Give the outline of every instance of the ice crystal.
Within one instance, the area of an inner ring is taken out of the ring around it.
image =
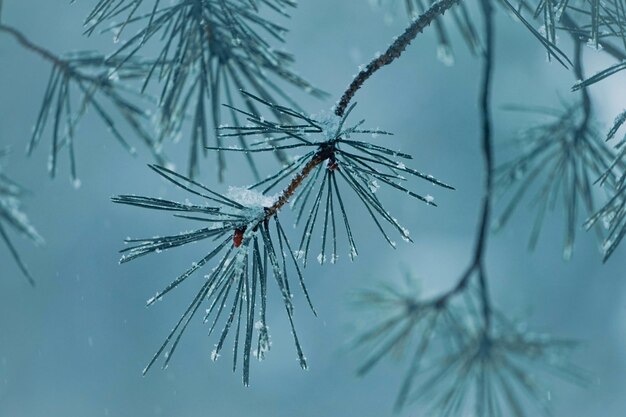
[[[268,196],[250,188],[230,186],[225,196],[244,206],[251,208],[267,208],[272,206],[275,203],[277,196]]]

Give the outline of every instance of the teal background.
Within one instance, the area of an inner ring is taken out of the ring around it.
[[[209,248],[196,245],[118,266],[118,252],[126,236],[148,236],[187,229],[188,224],[163,213],[116,206],[108,200],[114,194],[131,193],[172,198],[183,196],[145,167],[152,160],[138,144],[139,157],[128,156],[91,113],[80,125],[76,145],[82,188],[73,190],[65,162],[55,180],[46,178],[47,140],[29,159],[23,155],[48,77],[49,66],[5,36],[0,37],[0,145],[11,145],[14,151],[5,170],[33,193],[25,198],[26,211],[48,244],[34,249],[25,239],[14,238],[38,283],[31,289],[6,250],[0,248],[0,417],[147,416],[346,416],[373,417],[388,416],[405,367],[401,361],[386,360],[364,379],[354,375],[361,358],[347,348],[350,337],[367,322],[349,301],[355,290],[381,282],[399,282],[407,269],[420,278],[425,296],[450,287],[469,261],[479,208],[483,170],[478,140],[478,99],[479,61],[469,55],[454,29],[456,64],[448,68],[436,60],[436,45],[432,29],[417,38],[400,60],[376,74],[358,94],[353,120],[367,119],[367,125],[395,132],[389,143],[414,155],[414,166],[448,181],[458,189],[452,193],[415,182],[415,189],[435,195],[438,208],[415,204],[394,193],[385,194],[391,211],[410,229],[416,243],[408,245],[399,239],[395,250],[386,245],[366,216],[354,214],[354,222],[361,255],[351,264],[345,255],[336,266],[308,266],[305,276],[320,317],[308,312],[300,294],[296,295],[296,322],[311,369],[300,370],[277,291],[271,293],[269,320],[274,347],[264,363],[253,362],[250,388],[242,387],[240,375],[231,373],[228,351],[217,363],[209,361],[214,342],[198,319],[191,325],[167,371],[156,369],[143,378],[140,373],[194,293],[199,275],[149,310],[144,302]],[[525,250],[533,213],[523,206],[506,230],[492,237],[488,250],[488,265],[494,302],[512,317],[525,318],[533,329],[583,341],[574,361],[594,374],[593,383],[585,389],[553,380],[551,396],[556,416],[622,417],[626,408],[626,283],[622,248],[603,266],[593,235],[580,231],[571,262],[562,261],[563,219],[558,213],[549,217],[536,252]],[[387,45],[408,23],[401,4],[377,6],[362,0],[301,0],[290,21],[283,21],[291,29],[286,46],[297,55],[296,69],[333,97],[323,102],[293,93],[311,114],[329,109],[362,64]],[[494,85],[495,141],[502,145],[533,118],[501,110],[501,105],[515,103],[559,106],[559,100],[574,100],[578,95],[568,92],[575,77],[556,63],[547,63],[545,53],[526,30],[500,10],[497,14],[497,58]],[[93,2],[84,0],[73,6],[62,0],[5,0],[4,21],[23,30],[31,39],[57,53],[78,49],[114,50],[111,35],[81,38],[81,24]],[[623,106],[626,77],[623,73],[591,89],[598,119],[604,129]],[[201,180],[219,190],[253,181],[243,161],[230,156],[227,184],[217,184],[212,157],[203,162]],[[601,53],[585,49],[589,75],[612,61]],[[179,168],[187,161],[186,140],[170,146],[166,149]],[[271,158],[262,163],[261,172],[269,174],[278,166]],[[400,415],[421,416],[418,404]]]

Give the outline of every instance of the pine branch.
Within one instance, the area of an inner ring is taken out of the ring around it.
[[[144,375],[161,356],[165,355],[164,368],[168,365],[184,331],[203,303],[208,302],[204,323],[212,322],[209,334],[213,333],[221,321],[222,329],[211,359],[217,360],[236,319],[235,348],[233,359],[233,371],[237,366],[238,347],[240,335],[240,324],[243,319],[245,339],[243,352],[243,384],[249,385],[250,356],[254,355],[261,361],[271,345],[266,320],[266,304],[268,280],[273,276],[281,292],[284,305],[289,319],[300,366],[306,370],[307,364],[294,325],[293,308],[287,263],[291,261],[297,273],[302,290],[313,309],[299,267],[291,252],[285,251],[283,241],[285,233],[277,217],[274,217],[274,226],[264,219],[264,213],[271,199],[247,190],[234,190],[228,195],[218,194],[195,181],[162,167],[150,166],[154,171],[175,185],[210,202],[213,206],[191,204],[131,195],[124,195],[113,198],[114,202],[138,207],[175,212],[179,217],[210,225],[201,229],[172,236],[127,240],[129,247],[123,250],[121,264],[151,253],[157,253],[188,244],[208,239],[218,243],[216,247],[148,301],[149,306],[180,285],[195,272],[213,260],[217,260],[217,264],[206,278],[196,296],[144,370]],[[252,341],[255,331],[258,339],[257,349],[253,350]],[[228,305],[232,306],[226,318],[222,317],[223,312],[228,310]],[[260,311],[257,318],[257,303],[260,303]]]
[[[387,210],[376,194],[378,182],[431,205],[435,205],[431,196],[423,196],[406,188],[402,174],[407,174],[445,188],[452,188],[429,175],[417,171],[392,158],[411,159],[409,155],[378,145],[352,139],[355,134],[386,135],[383,131],[361,129],[359,125],[346,127],[345,120],[333,116],[329,121],[321,122],[297,113],[291,109],[273,105],[275,111],[288,113],[296,121],[294,125],[270,122],[261,117],[243,112],[251,124],[245,128],[246,136],[261,135],[264,139],[251,145],[252,151],[271,152],[275,150],[267,138],[274,133],[281,149],[310,148],[305,158],[295,160],[277,174],[247,189],[232,188],[227,195],[220,194],[189,178],[163,167],[151,166],[154,171],[182,189],[210,202],[212,206],[178,202],[132,195],[114,197],[113,202],[144,208],[181,213],[176,215],[189,220],[209,223],[208,227],[176,235],[154,238],[126,240],[131,246],[124,250],[121,262],[127,262],[146,255],[208,239],[219,242],[219,246],[197,262],[147,303],[151,304],[179,285],[195,272],[225,252],[219,265],[148,366],[146,372],[174,339],[165,362],[166,366],[184,330],[204,299],[223,306],[229,291],[232,282],[239,282],[241,286],[234,296],[232,311],[225,325],[215,355],[219,354],[224,339],[230,330],[234,316],[246,298],[242,298],[250,279],[248,259],[266,259],[259,268],[266,270],[270,267],[281,289],[291,321],[291,294],[287,280],[287,264],[291,263],[297,274],[304,294],[313,309],[298,261],[302,259],[305,267],[310,247],[312,232],[319,218],[318,214],[323,210],[322,243],[318,262],[325,263],[327,250],[331,251],[331,264],[338,259],[337,224],[343,221],[349,245],[349,256],[353,259],[357,252],[342,194],[340,190],[338,176],[357,195],[389,244],[396,245],[388,236],[381,223],[387,223],[397,230],[405,240],[411,241],[409,233]],[[314,187],[318,189],[309,213],[299,247],[296,251],[278,220],[282,207],[295,196],[305,208]],[[290,176],[300,165],[304,165],[283,192],[274,196],[266,196],[268,191]],[[319,142],[306,139],[312,132],[322,135],[325,139]],[[296,345],[302,367],[307,366],[296,337]],[[247,148],[220,148],[221,151],[248,152]],[[224,132],[245,129],[240,127],[221,127]],[[248,368],[244,366],[244,384],[248,383]],[[267,187],[262,194],[252,189],[262,186]],[[271,221],[276,225],[275,233],[269,233]],[[241,264],[233,270],[226,267],[234,263]],[[246,93],[252,98],[262,103],[263,99]],[[244,355],[244,363],[248,361],[249,349]],[[322,181],[318,188],[317,181],[321,176]],[[219,319],[219,309],[214,324]]]
[[[404,374],[394,406],[396,413],[412,403],[418,403],[428,416],[450,416],[471,410],[477,416],[494,417],[531,415],[529,402],[539,411],[549,416],[550,405],[545,396],[546,389],[536,376],[556,376],[566,381],[580,385],[588,385],[589,375],[570,361],[569,356],[577,345],[574,341],[531,332],[524,323],[513,322],[497,310],[491,310],[491,324],[485,323],[481,310],[482,298],[480,284],[468,286],[443,303],[436,300],[421,300],[414,277],[407,276],[405,288],[386,283],[379,288],[364,290],[357,294],[356,305],[366,310],[360,315],[368,325],[351,341],[351,346],[365,358],[358,370],[359,375],[365,375],[386,357],[405,359]]]
[[[580,217],[581,208],[586,218],[596,212],[600,197],[593,189],[594,181],[609,172],[608,184],[614,182],[611,165],[615,158],[614,152],[602,139],[600,134],[584,109],[584,104],[579,103],[561,110],[556,110],[548,122],[531,127],[524,131],[518,139],[518,146],[523,150],[518,156],[496,167],[497,189],[501,195],[511,195],[503,210],[494,223],[494,229],[498,230],[505,225],[526,196],[532,193],[529,206],[536,211],[534,224],[529,238],[529,249],[535,248],[548,210],[554,210],[559,199],[563,201],[558,206],[563,212],[562,217],[565,223],[563,256],[566,260],[571,257],[577,229],[582,221]],[[546,116],[546,111],[540,111],[541,116]]]
[[[275,175],[252,186],[251,188],[264,187],[265,193],[277,187],[287,179],[292,178],[281,192],[275,203],[265,212],[267,221],[276,214],[294,196],[293,206],[300,209],[296,220],[299,222],[309,202],[313,199],[299,251],[306,262],[312,232],[321,207],[324,213],[323,244],[319,259],[322,264],[325,258],[324,244],[327,231],[331,228],[334,235],[334,204],[339,204],[343,211],[343,202],[338,184],[341,180],[352,190],[363,204],[385,239],[391,246],[396,245],[386,233],[381,223],[387,223],[399,232],[403,239],[410,241],[409,233],[387,210],[376,194],[379,187],[389,186],[434,207],[434,197],[417,194],[406,187],[404,174],[425,180],[435,185],[450,189],[453,188],[433,177],[406,166],[402,160],[413,159],[410,155],[364,141],[352,139],[353,136],[367,134],[376,137],[390,133],[360,128],[364,121],[350,127],[346,122],[354,104],[342,118],[334,115],[318,120],[282,106],[274,105],[248,93],[250,97],[280,112],[285,112],[296,120],[293,125],[268,121],[262,117],[244,112],[250,125],[245,129],[248,137],[259,136],[263,139],[250,145],[255,152],[271,152],[273,147],[267,146],[267,137],[281,143],[280,149],[302,149],[308,152],[305,158],[298,159]],[[344,212],[344,220],[350,243],[350,258],[355,257],[356,250]],[[220,148],[221,151],[248,152],[245,148]],[[229,131],[239,128],[225,127],[221,129],[223,137],[229,137]],[[322,136],[321,140],[311,140],[314,134]],[[331,260],[337,259],[337,254],[333,251]]]
[[[360,301],[369,308],[373,306],[383,308],[376,315],[377,323],[355,340],[355,346],[366,349],[368,355],[358,374],[366,373],[384,357],[394,353],[404,353],[414,338],[418,339],[405,374],[394,408],[398,411],[407,404],[414,401],[425,402],[428,415],[448,415],[471,407],[477,416],[525,415],[521,393],[525,393],[544,412],[549,411],[548,403],[542,399],[542,389],[531,382],[532,368],[551,371],[571,380],[585,382],[585,374],[560,359],[563,355],[563,348],[571,346],[570,342],[535,336],[519,330],[491,306],[484,262],[487,246],[494,181],[491,106],[491,88],[494,58],[493,13],[491,0],[482,0],[481,6],[484,22],[485,45],[480,93],[481,145],[486,170],[483,200],[474,252],[470,265],[451,290],[424,302],[414,290],[407,292],[392,288],[366,292]],[[476,285],[472,286],[472,277],[477,279]]]
[[[580,103],[567,107],[563,111],[543,110],[537,112],[542,115],[550,114],[554,121],[532,127],[523,132],[519,139],[520,143],[524,150],[520,155],[496,168],[497,188],[502,194],[507,193],[513,194],[494,226],[495,230],[501,228],[508,220],[513,212],[520,204],[524,196],[532,192],[533,188],[537,190],[531,202],[537,211],[533,228],[530,237],[529,248],[534,249],[538,240],[547,210],[554,210],[557,200],[561,198],[565,230],[563,257],[568,260],[571,256],[577,229],[579,229],[581,205],[586,217],[593,216],[598,206],[599,195],[593,191],[593,185],[600,177],[600,182],[613,187],[616,179],[614,171],[616,158],[615,152],[603,141],[593,121],[592,104],[587,89],[584,87],[580,89],[581,99]],[[584,79],[582,52],[583,43],[575,40],[574,63],[574,76],[578,79]],[[594,227],[598,236],[602,240],[602,231],[600,227]]]
[[[158,40],[161,44],[153,66],[145,77],[142,91],[155,81],[160,84],[158,127],[158,142],[162,143],[169,138],[178,138],[187,120],[191,120],[191,134],[189,152],[188,177],[194,177],[199,173],[200,157],[206,156],[211,134],[230,116],[230,124],[240,125],[238,113],[227,110],[223,115],[223,101],[233,107],[241,100],[249,111],[256,112],[255,104],[244,96],[236,97],[239,90],[251,91],[269,101],[284,100],[297,109],[297,105],[275,79],[303,90],[315,97],[324,98],[325,94],[289,68],[294,60],[293,56],[272,46],[269,41],[283,42],[286,29],[261,15],[257,5],[263,3],[281,15],[286,15],[285,7],[293,7],[293,2],[284,0],[248,1],[222,0],[177,0],[166,5],[157,0],[145,15],[138,13],[144,0],[100,0],[87,19],[87,34],[91,33],[104,22],[125,15],[125,20],[109,29],[117,41],[132,26],[140,25],[139,30],[124,41],[110,57],[114,59],[123,56],[134,57],[152,41]],[[223,152],[216,151],[218,180],[222,181],[226,164]],[[258,171],[251,156],[247,154],[246,158],[254,175],[258,178]],[[282,163],[287,163],[284,153],[277,150],[275,154]],[[221,138],[215,136],[217,148],[222,146]],[[243,136],[238,136],[240,146],[246,146]],[[125,64],[122,59],[120,69]]]
[[[585,156],[574,147],[574,154],[582,160],[582,170],[588,169],[601,185],[608,185],[612,190],[612,197],[596,212],[587,172],[582,171],[582,180],[571,187],[575,192],[566,195],[564,205],[574,208],[567,211],[567,230],[564,256],[568,256],[574,237],[576,214],[576,194],[580,195],[588,215],[585,225],[587,229],[594,228],[602,240],[603,261],[608,260],[620,243],[625,229],[621,208],[624,192],[623,176],[616,174],[614,170],[623,171],[624,165],[622,159],[626,151],[623,145],[626,141],[621,141],[616,145],[616,149],[623,148],[616,153],[601,144],[596,145],[591,158]],[[582,98],[581,106],[583,117],[575,131],[574,137],[582,143],[595,141],[599,134],[590,126],[591,118],[591,103],[587,88],[623,70],[624,66],[622,61],[626,60],[626,52],[607,41],[606,38],[620,35],[613,26],[609,32],[604,32],[603,37],[599,36],[601,24],[610,22],[610,3],[604,3],[602,10],[609,13],[606,17],[600,18],[598,3],[593,1],[594,11],[589,32],[579,26],[574,18],[567,11],[563,11],[561,17],[563,27],[571,36],[576,46],[574,72],[578,81],[572,86],[572,91],[580,91]],[[582,68],[582,49],[585,42],[598,50],[602,50],[620,61],[589,77],[585,77]],[[612,140],[626,120],[626,111],[617,116],[606,137],[606,141]],[[600,224],[607,230],[607,236],[603,239]],[[572,13],[582,14],[582,9],[573,9]],[[621,25],[626,21],[612,21]],[[577,172],[575,167],[572,172]]]
[[[296,109],[274,104],[264,97],[241,91],[246,100],[268,107],[278,117],[276,122],[268,121],[257,112],[238,109],[229,104],[225,106],[247,120],[248,126],[220,126],[220,138],[262,136],[261,140],[245,146],[207,147],[218,152],[274,152],[280,150],[303,148],[308,151],[304,157],[293,160],[277,173],[247,189],[232,189],[228,195],[217,193],[192,179],[158,166],[152,167],[157,173],[184,190],[204,199],[213,205],[198,205],[130,195],[115,197],[114,202],[138,207],[179,212],[179,217],[210,224],[203,228],[177,235],[128,241],[132,246],[125,250],[121,262],[126,262],[145,255],[207,239],[221,243],[150,300],[150,304],[178,286],[195,272],[213,260],[218,260],[218,265],[210,275],[148,366],[146,372],[171,343],[165,362],[166,366],[184,331],[204,300],[210,300],[207,317],[214,313],[213,330],[233,288],[232,309],[226,320],[216,349],[212,356],[216,359],[235,318],[239,330],[244,305],[248,306],[244,327],[247,337],[244,352],[244,384],[248,384],[250,348],[249,340],[253,331],[255,288],[260,288],[261,314],[258,355],[270,346],[265,323],[266,283],[269,267],[280,288],[291,325],[301,367],[307,367],[293,324],[291,296],[287,279],[288,261],[295,270],[306,298],[312,307],[297,260],[302,258],[305,266],[313,231],[320,215],[323,219],[321,251],[317,261],[325,263],[327,246],[331,247],[331,263],[337,260],[337,223],[344,222],[351,259],[357,252],[338,178],[355,193],[388,243],[395,245],[383,227],[385,223],[396,229],[405,240],[411,240],[409,234],[387,210],[376,194],[380,183],[430,205],[435,205],[433,196],[416,194],[405,186],[406,175],[446,188],[453,188],[433,177],[408,167],[400,159],[411,159],[410,155],[379,145],[351,138],[357,135],[387,136],[387,132],[360,128],[364,121],[351,126],[345,123],[354,105],[322,120],[307,116]],[[301,204],[299,217],[313,196],[299,248],[295,251],[278,219],[281,209],[291,200]],[[451,5],[457,0],[443,0],[428,12],[428,19],[421,19],[388,52],[387,63],[397,58],[425,23],[446,10],[441,4]],[[269,197],[265,194],[296,173],[278,195]],[[236,365],[238,339],[236,335],[233,369]],[[269,232],[272,221],[276,225],[275,233]],[[261,194],[252,188],[267,187]],[[284,122],[287,116],[292,122]]]
[[[412,23],[401,36],[395,39],[386,52],[372,61],[361,71],[357,75],[343,94],[334,110],[335,115],[341,119],[339,127],[345,122],[347,107],[356,93],[365,82],[369,78],[379,69],[391,63],[400,56],[416,36],[429,26],[436,17],[443,14],[460,0],[438,0],[426,12],[416,19]],[[282,208],[312,170],[327,160],[334,162],[331,158],[335,153],[332,142],[340,137],[338,130],[334,137],[326,143],[319,144],[320,148],[301,172],[295,176],[284,190],[275,205],[271,207],[267,214],[268,219]],[[300,118],[304,121],[308,121],[306,117],[296,111],[272,104],[266,99],[247,94],[250,98],[255,98],[260,102],[276,110],[275,114],[280,113]],[[264,119],[257,115],[240,111],[240,113],[257,118],[259,122],[263,123]],[[271,133],[264,130],[259,130],[253,133]],[[310,122],[312,127],[317,127],[315,123]],[[319,132],[323,131],[318,126]]]
[[[27,150],[29,155],[38,145],[51,117],[52,141],[48,164],[50,175],[54,177],[57,169],[58,153],[65,148],[68,153],[72,183],[76,186],[80,186],[77,171],[74,147],[75,133],[80,120],[90,107],[92,108],[118,142],[133,156],[136,152],[135,148],[128,143],[107,107],[113,107],[130,128],[149,149],[157,162],[164,163],[166,159],[162,154],[160,145],[154,141],[144,126],[148,118],[148,113],[130,100],[130,96],[137,97],[136,93],[121,85],[120,81],[134,81],[144,77],[148,68],[153,67],[153,63],[136,58],[122,57],[115,59],[107,59],[100,54],[89,52],[79,52],[62,56],[58,56],[31,41],[18,30],[9,26],[0,24],[0,33],[5,33],[13,37],[21,46],[39,56],[51,64],[51,71],[38,115]],[[72,105],[72,90],[79,94],[78,106],[75,110]],[[117,70],[121,62],[124,62],[124,68]]]

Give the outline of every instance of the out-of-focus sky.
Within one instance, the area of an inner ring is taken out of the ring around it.
[[[354,119],[366,118],[368,126],[395,132],[389,143],[414,155],[415,166],[456,186],[454,193],[416,182],[416,190],[435,195],[438,209],[408,202],[400,194],[386,193],[392,213],[410,228],[415,244],[399,242],[397,250],[387,246],[365,215],[353,220],[361,255],[351,264],[345,255],[336,266],[307,266],[306,279],[320,317],[312,317],[300,295],[296,295],[296,322],[311,369],[300,370],[277,292],[273,293],[268,317],[274,345],[266,361],[252,365],[251,387],[242,387],[240,374],[232,375],[228,353],[217,363],[209,361],[214,342],[199,319],[190,326],[167,371],[156,369],[143,378],[140,372],[192,297],[201,274],[148,310],[144,302],[209,248],[200,244],[119,266],[117,253],[125,236],[146,236],[183,231],[190,225],[165,214],[112,205],[111,195],[130,193],[174,198],[182,195],[147,169],[149,157],[141,147],[139,158],[130,157],[91,114],[80,124],[76,144],[82,188],[75,190],[69,183],[66,163],[55,180],[46,178],[47,142],[28,159],[23,155],[48,77],[49,66],[5,36],[0,36],[0,145],[11,145],[14,150],[5,171],[32,192],[25,199],[27,213],[48,243],[37,249],[21,238],[14,238],[38,283],[31,289],[4,248],[0,247],[0,417],[75,416],[344,416],[377,417],[389,415],[405,365],[389,359],[364,378],[354,376],[360,358],[345,347],[354,330],[366,324],[348,301],[355,290],[381,282],[399,282],[405,269],[420,277],[425,294],[437,293],[452,284],[470,257],[482,184],[482,161],[479,153],[477,95],[480,63],[468,54],[454,31],[456,64],[450,68],[437,61],[433,30],[426,30],[397,62],[377,73],[357,95]],[[487,259],[494,302],[513,317],[526,318],[534,329],[582,341],[575,362],[594,373],[593,383],[585,389],[556,382],[550,392],[556,416],[622,416],[626,407],[626,286],[621,249],[603,266],[593,235],[580,231],[571,262],[562,261],[563,216],[550,215],[536,252],[527,253],[526,244],[532,218],[529,210],[521,210],[507,229],[492,238]],[[310,113],[327,112],[360,66],[401,32],[408,21],[400,4],[376,6],[365,1],[301,0],[290,21],[283,21],[291,29],[286,47],[297,54],[296,70],[330,93],[332,98],[324,102],[294,94]],[[499,109],[505,104],[518,103],[557,106],[559,101],[577,98],[568,90],[575,78],[556,63],[547,63],[544,51],[522,26],[501,12],[497,13],[497,58],[494,91],[496,141],[502,144],[533,119]],[[110,52],[114,46],[110,35],[83,38],[81,22],[95,1],[84,0],[73,6],[64,0],[5,0],[3,19],[55,53],[87,48]],[[624,105],[624,76],[598,85],[592,91],[600,123],[606,126]],[[203,162],[201,180],[219,190],[252,182],[243,161],[230,157],[226,184],[217,184],[212,158]],[[184,166],[187,149],[184,141],[166,148],[179,168]],[[610,62],[603,54],[587,49],[589,74]],[[419,405],[403,411],[402,416],[421,416]],[[260,168],[265,175],[277,167],[272,160]]]

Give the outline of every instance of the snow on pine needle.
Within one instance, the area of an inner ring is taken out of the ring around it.
[[[122,250],[121,264],[149,254],[153,254],[200,241],[210,241],[211,250],[148,301],[150,306],[187,280],[190,276],[204,268],[212,267],[201,282],[196,295],[145,369],[144,374],[152,367],[160,356],[164,357],[164,368],[169,363],[182,335],[193,318],[204,304],[204,322],[210,325],[209,335],[218,334],[214,350],[211,355],[214,361],[220,356],[229,333],[234,333],[233,371],[238,367],[238,357],[242,357],[243,383],[248,386],[251,355],[262,361],[271,344],[266,318],[268,281],[274,280],[282,295],[282,299],[290,324],[299,363],[304,370],[308,366],[294,326],[294,308],[292,302],[293,270],[311,309],[315,314],[302,274],[284,230],[276,214],[270,218],[266,214],[276,199],[248,189],[233,188],[225,195],[214,192],[198,182],[160,166],[150,166],[157,174],[196,197],[203,198],[204,204],[181,203],[162,199],[132,195],[123,195],[112,198],[115,203],[172,212],[179,218],[199,223],[202,227],[175,235],[126,240],[128,247]],[[252,346],[256,337],[256,347]]]
[[[21,199],[25,193],[24,189],[5,175],[0,164],[0,237],[7,247],[20,269],[31,285],[35,283],[25,263],[10,238],[9,231],[12,230],[26,237],[36,244],[43,244],[44,240],[31,224],[27,216],[21,209]],[[0,149],[0,159],[6,156],[8,152],[6,149]]]
[[[321,226],[321,247],[317,259],[321,264],[329,260],[332,264],[338,260],[337,236],[344,228],[349,248],[348,255],[352,260],[358,253],[350,221],[353,212],[345,204],[344,189],[350,189],[362,204],[384,238],[390,245],[396,246],[384,225],[395,229],[404,240],[411,241],[408,231],[389,212],[377,194],[378,188],[387,187],[429,205],[435,206],[434,197],[428,194],[419,194],[409,189],[406,184],[410,177],[416,177],[443,188],[454,189],[432,176],[409,167],[404,163],[412,159],[411,155],[359,138],[364,136],[370,139],[378,139],[391,133],[385,131],[365,129],[362,121],[350,126],[346,125],[346,120],[355,106],[350,107],[343,118],[333,114],[323,117],[307,116],[294,109],[274,104],[251,93],[241,93],[271,109],[273,113],[281,113],[293,119],[294,123],[272,122],[257,114],[234,108],[248,120],[248,126],[222,126],[219,130],[223,140],[242,135],[259,140],[249,139],[247,147],[231,146],[210,149],[222,151],[251,153],[281,150],[301,150],[304,154],[292,160],[276,173],[250,187],[266,193],[278,189],[283,190],[279,198],[280,206],[288,202],[296,211],[296,225],[304,224],[296,255],[306,265],[314,232]]]

